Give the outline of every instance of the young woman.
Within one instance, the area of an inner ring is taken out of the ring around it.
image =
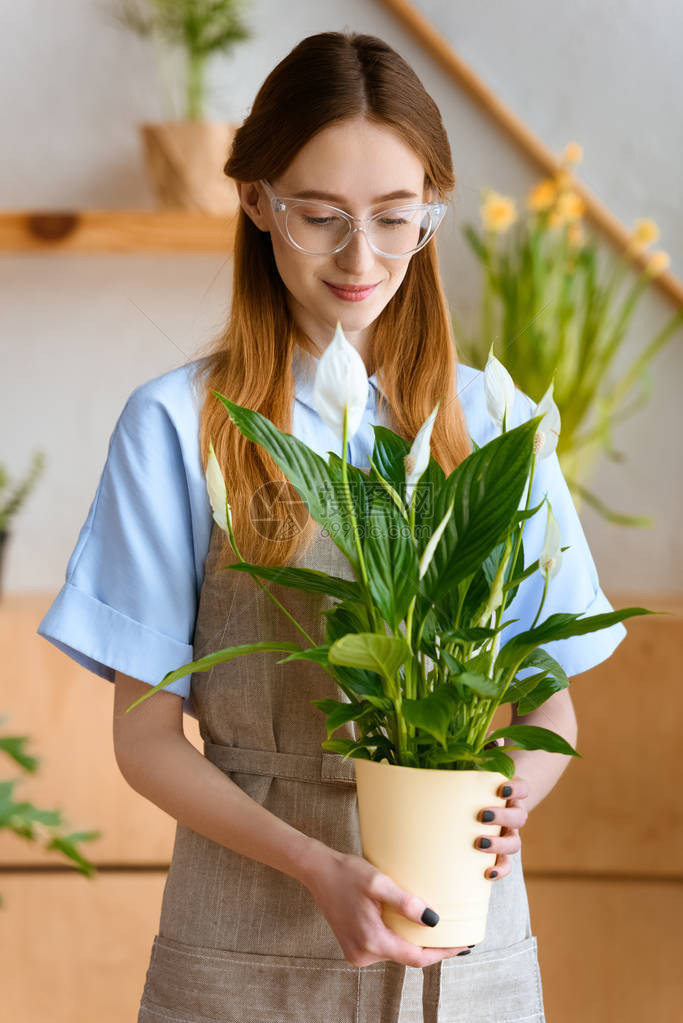
[[[232,305],[228,325],[206,354],[135,388],[116,423],[99,487],[67,569],[67,581],[37,631],[87,668],[115,683],[114,739],[117,764],[132,787],[177,819],[176,840],[137,1021],[343,1023],[543,1020],[540,977],[521,864],[519,828],[559,779],[569,758],[541,752],[514,752],[517,774],[504,789],[505,808],[481,808],[503,830],[486,851],[496,853],[486,938],[474,948],[427,949],[401,939],[381,923],[382,901],[426,926],[435,921],[419,892],[406,892],[362,858],[352,763],[321,750],[325,721],[310,700],[335,693],[314,663],[275,664],[271,655],[254,654],[180,680],[123,717],[123,711],[169,671],[218,648],[268,637],[296,638],[291,624],[246,574],[222,571],[235,557],[212,517],[204,477],[210,437],[227,481],[238,546],[247,561],[288,562],[348,576],[350,568],[330,539],[293,503],[285,478],[261,448],[244,440],[211,390],[258,411],[324,455],[340,445],[315,412],[311,388],[316,364],[339,322],[367,365],[371,387],[362,426],[349,443],[348,460],[367,469],[375,422],[384,422],[411,441],[442,393],[447,392],[432,432],[432,452],[447,473],[495,432],[486,412],[481,373],[457,363],[449,316],[440,281],[434,237],[454,186],[450,146],[437,108],[410,67],[390,46],[373,36],[328,31],[302,40],[268,75],[236,136],[224,172],[236,181],[241,205],[235,240]],[[545,609],[594,613],[609,609],[555,455],[539,464],[534,487],[539,501],[547,492],[568,550]],[[550,646],[569,676],[607,658],[625,633],[621,625]],[[322,640],[324,599],[275,586],[274,592],[308,631]],[[566,689],[526,718],[576,739],[576,721]],[[515,597],[513,633],[531,625],[540,590],[530,579]],[[528,562],[539,555],[544,525],[533,518],[524,531]],[[183,736],[183,711],[199,719],[204,756]],[[510,426],[530,418],[535,406],[518,391]]]

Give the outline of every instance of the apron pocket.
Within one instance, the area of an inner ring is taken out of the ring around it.
[[[442,964],[439,1020],[445,1023],[542,1023],[545,1019],[543,1007],[540,971],[537,958],[537,938],[532,935],[524,939],[504,947],[479,953],[474,948],[470,957],[444,959]]]
[[[175,1023],[289,1023],[356,1023],[360,991],[360,970],[343,959],[329,959],[244,953],[187,944],[156,934],[141,1001],[138,1023],[158,1023],[165,1020]]]

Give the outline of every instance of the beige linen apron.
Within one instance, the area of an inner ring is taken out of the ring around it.
[[[289,875],[224,847],[179,824],[137,1023],[424,1023],[511,1023],[544,1021],[540,977],[519,853],[514,856],[512,874],[493,884],[486,937],[468,956],[448,959],[422,970],[387,961],[360,968],[347,963],[332,929],[306,887]],[[342,852],[362,855],[353,762],[322,750],[326,718],[309,700],[326,697],[346,698],[330,677],[312,662],[275,663],[280,653],[249,654],[192,677],[192,698],[198,717],[205,755],[253,799],[297,829]],[[224,647],[269,638],[303,641],[300,633],[248,574],[222,569],[230,561],[219,557],[220,530],[214,523],[194,636],[194,658]],[[320,611],[334,605],[334,599],[266,583],[317,643],[323,641],[325,620]],[[352,579],[352,568],[327,534],[317,525],[314,543],[296,564]],[[352,722],[334,734],[357,737]]]

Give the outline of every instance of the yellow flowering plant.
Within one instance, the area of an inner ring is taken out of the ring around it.
[[[484,188],[480,210],[483,231],[467,223],[463,232],[483,268],[484,276],[480,321],[475,332],[469,332],[454,314],[453,322],[461,358],[482,369],[493,341],[495,351],[522,390],[537,401],[553,377],[554,397],[561,414],[563,428],[557,452],[563,471],[578,504],[582,499],[612,523],[631,526],[651,525],[650,518],[621,514],[609,509],[585,484],[600,451],[618,461],[622,456],[613,449],[613,426],[638,410],[650,396],[649,364],[683,324],[683,310],[679,310],[651,340],[643,344],[620,375],[614,373],[636,305],[655,277],[668,268],[669,258],[665,251],[646,252],[659,236],[657,225],[650,219],[636,219],[627,244],[609,273],[599,266],[597,243],[586,234],[583,201],[572,185],[572,168],[582,160],[582,147],[576,141],[565,146],[558,175],[537,182],[527,194],[525,215],[519,214],[514,199]],[[632,257],[639,254],[644,264],[633,281]]]

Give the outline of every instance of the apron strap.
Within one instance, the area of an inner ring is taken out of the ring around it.
[[[424,1023],[438,1023],[438,1016],[440,993],[442,960],[429,966],[423,968],[422,1007],[423,1005],[423,1019]]]
[[[264,750],[227,746],[204,742],[204,756],[225,772],[233,772],[285,778],[309,782],[340,784],[356,787],[355,770],[352,757],[345,760],[342,755],[321,750],[321,756],[309,756]]]
[[[392,961],[385,961],[379,1016],[377,1018],[377,1023],[397,1023],[399,1017],[402,992],[404,982],[406,967],[402,964]]]

